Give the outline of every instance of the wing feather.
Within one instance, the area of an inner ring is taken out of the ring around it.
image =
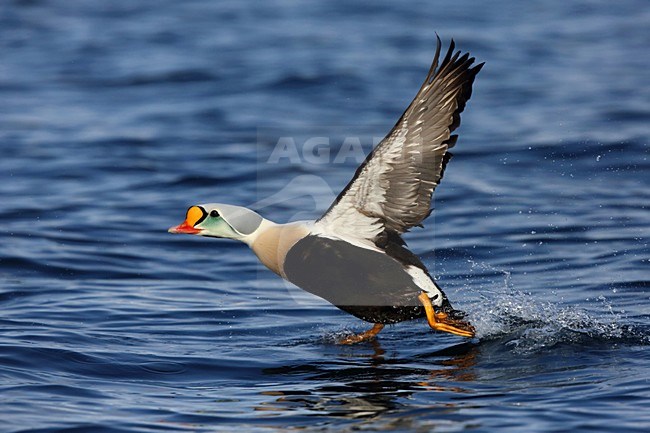
[[[446,164],[450,158],[449,149],[455,145],[458,136],[450,134],[460,125],[460,115],[471,95],[473,82],[484,63],[472,67],[475,58],[456,50],[453,39],[443,59],[440,63],[441,41],[437,38],[436,53],[426,78],[414,99],[390,132],[375,148],[357,170],[354,177],[316,224],[324,232],[372,245],[379,234],[386,230],[401,234],[420,224],[430,213],[432,193],[440,181]]]

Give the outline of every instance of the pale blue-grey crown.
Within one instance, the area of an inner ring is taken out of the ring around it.
[[[259,227],[263,220],[261,216],[255,212],[247,208],[239,206],[217,203],[201,204],[200,206],[209,214],[215,209],[225,221],[229,225],[238,233],[245,236],[252,234]]]

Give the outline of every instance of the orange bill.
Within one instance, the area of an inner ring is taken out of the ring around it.
[[[205,219],[206,213],[201,207],[197,206],[193,206],[188,209],[185,221],[177,226],[171,227],[168,231],[171,233],[196,234],[202,231],[199,229],[195,228],[195,225]]]

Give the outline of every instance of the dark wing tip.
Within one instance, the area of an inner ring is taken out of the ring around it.
[[[436,75],[440,75],[443,81],[448,77],[441,75],[451,75],[453,81],[459,88],[456,98],[457,108],[453,114],[453,119],[449,129],[451,133],[460,126],[460,115],[464,110],[467,102],[470,98],[472,94],[472,87],[476,76],[484,66],[485,62],[479,64],[472,67],[475,57],[470,57],[468,52],[454,62],[447,64],[443,63],[440,68],[440,72]],[[455,139],[451,144],[455,144]]]

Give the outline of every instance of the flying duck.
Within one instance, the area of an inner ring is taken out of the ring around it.
[[[267,268],[297,286],[328,301],[337,307],[375,326],[368,331],[342,339],[341,343],[349,344],[372,339],[388,324],[426,317],[431,329],[471,338],[476,333],[471,324],[463,320],[464,314],[454,309],[443,291],[431,276],[422,261],[408,249],[401,235],[421,223],[430,215],[432,193],[442,178],[445,167],[452,155],[448,150],[456,144],[457,136],[451,133],[460,125],[460,115],[471,95],[473,82],[484,63],[473,66],[474,58],[455,50],[454,40],[440,64],[441,42],[438,36],[435,56],[425,80],[414,99],[390,132],[373,150],[358,168],[354,176],[325,213],[316,221],[303,221],[284,224],[275,223],[244,207],[216,203],[193,205],[187,211],[185,221],[177,226],[170,228],[169,232],[238,240],[248,245]]]

